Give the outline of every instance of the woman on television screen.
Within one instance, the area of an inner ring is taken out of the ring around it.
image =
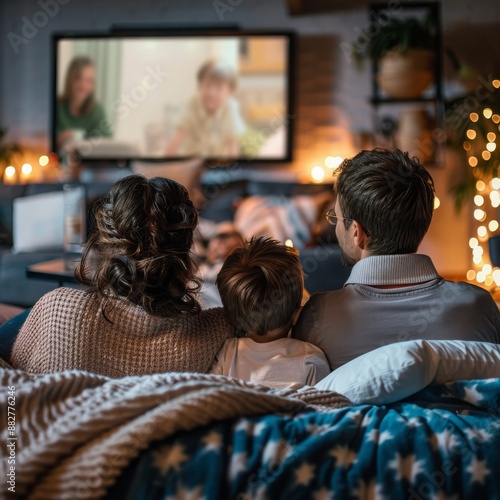
[[[95,69],[94,64],[88,56],[77,56],[72,59],[67,70],[63,92],[57,101],[56,118],[56,126],[57,144],[59,151],[64,150],[70,145],[82,140],[97,137],[110,137],[112,133],[109,120],[107,120],[103,106],[95,100]]]

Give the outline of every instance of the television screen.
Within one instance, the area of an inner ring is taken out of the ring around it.
[[[211,160],[254,159],[270,161],[291,160],[290,44],[291,34],[230,32],[219,34],[117,35],[55,36],[55,75],[52,137],[54,150],[63,155],[74,149],[86,159],[174,159],[197,157]]]

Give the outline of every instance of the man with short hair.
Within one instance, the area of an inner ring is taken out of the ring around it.
[[[387,344],[413,339],[464,340],[500,343],[500,312],[487,290],[462,282],[456,283],[445,280],[438,274],[430,258],[416,252],[431,222],[435,196],[433,180],[419,161],[398,150],[376,149],[372,151],[363,151],[351,159],[345,160],[338,170],[335,186],[337,197],[335,209],[327,213],[327,220],[336,226],[336,233],[345,263],[354,267],[343,289],[314,295],[304,307],[293,332],[294,337],[318,346],[326,355],[332,370],[360,355]]]

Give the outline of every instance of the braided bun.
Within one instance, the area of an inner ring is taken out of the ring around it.
[[[200,307],[195,297],[201,283],[195,275],[195,267],[190,253],[193,242],[193,234],[198,222],[198,216],[185,188],[173,180],[156,177],[149,180],[139,175],[132,175],[117,182],[111,189],[107,197],[96,207],[96,226],[86,244],[82,259],[75,273],[80,282],[90,287],[90,292],[96,292],[103,296],[119,296],[141,306],[149,314],[163,316],[199,312]],[[87,264],[91,259],[93,269]]]

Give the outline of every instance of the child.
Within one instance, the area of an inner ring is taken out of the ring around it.
[[[238,330],[243,337],[227,339],[218,354],[212,369],[212,373],[230,376],[276,388],[299,387],[306,385],[313,385],[330,373],[329,365],[322,351],[311,344],[287,337],[289,332],[299,313],[303,290],[303,272],[296,250],[264,237],[252,238],[247,247],[237,249],[227,258],[217,278],[217,284],[228,321]]]
[[[230,67],[214,61],[209,61],[202,65],[197,74],[198,92],[188,103],[185,111],[167,148],[167,156],[200,156],[206,158],[239,157],[239,150],[237,138],[241,133],[244,126],[237,103],[233,97],[237,81],[235,70]]]

